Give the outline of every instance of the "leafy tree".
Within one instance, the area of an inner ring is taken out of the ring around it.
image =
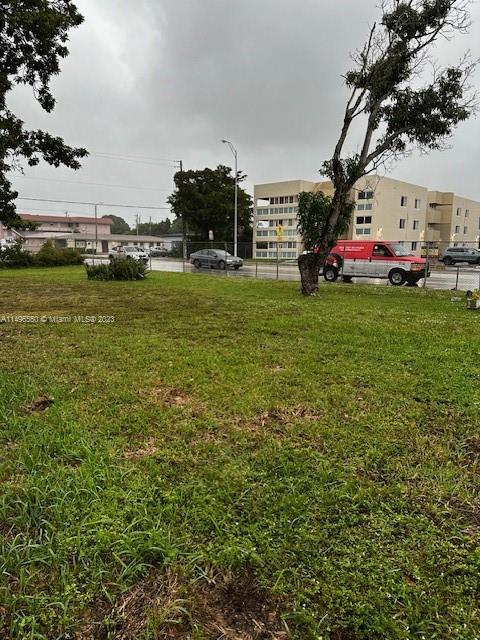
[[[179,234],[183,232],[183,224],[181,218],[177,218],[173,220],[171,224],[170,233],[175,233]]]
[[[105,215],[101,218],[109,218],[114,222],[111,226],[111,234],[128,234],[131,230],[129,225],[122,217],[114,215]]]
[[[162,235],[170,233],[171,225],[171,221],[167,218],[166,220],[155,223],[140,223],[138,226],[138,233],[141,235]],[[128,233],[133,234],[137,234],[137,226]]]
[[[301,255],[298,262],[302,279],[302,292],[308,296],[318,292],[318,272],[341,230],[348,225],[353,210],[354,186],[360,178],[383,167],[388,168],[395,161],[409,154],[416,149],[426,152],[443,148],[456,126],[470,116],[476,105],[476,99],[467,82],[475,65],[465,56],[458,64],[441,69],[429,56],[439,37],[449,38],[457,33],[466,31],[470,24],[468,10],[469,0],[382,0],[380,21],[374,24],[364,47],[352,57],[356,66],[345,75],[345,83],[350,92],[345,111],[340,135],[331,159],[323,163],[321,172],[333,182],[333,197],[324,201],[318,212],[319,200],[304,198],[300,206],[300,217],[306,220],[318,216],[314,252]],[[359,144],[354,144],[358,151],[350,154],[343,152],[352,135],[363,121],[364,133]]]
[[[189,232],[197,235],[200,240],[208,240],[210,230],[214,231],[215,241],[231,241],[233,236],[235,178],[230,167],[220,165],[215,169],[206,168],[202,170],[177,172],[175,178],[176,191],[169,197],[168,201],[174,213],[186,226]],[[252,199],[239,185],[238,192],[238,225],[239,235],[250,226],[252,215]],[[239,172],[238,177],[239,183],[246,179],[246,175]]]
[[[17,216],[14,202],[18,194],[12,188],[7,174],[21,167],[21,159],[25,158],[29,166],[36,166],[41,158],[49,164],[56,167],[64,165],[77,170],[80,166],[78,159],[87,155],[86,150],[67,146],[62,139],[39,130],[29,131],[24,128],[24,122],[10,111],[7,105],[7,95],[15,85],[28,85],[32,87],[35,99],[47,113],[54,109],[55,101],[50,88],[50,79],[60,72],[60,60],[68,56],[68,31],[82,23],[83,18],[71,0],[0,0],[0,220],[6,227],[21,228],[28,226]]]

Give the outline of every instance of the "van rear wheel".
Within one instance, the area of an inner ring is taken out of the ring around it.
[[[401,286],[405,283],[406,279],[406,276],[404,271],[400,269],[393,269],[389,274],[388,278],[390,282],[393,286]]]
[[[323,271],[323,275],[324,279],[328,282],[334,282],[337,280],[338,276],[338,270],[336,267],[332,266],[325,266]]]

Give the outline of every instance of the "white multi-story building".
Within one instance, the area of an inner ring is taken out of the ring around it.
[[[373,239],[400,242],[413,253],[420,255],[427,242],[433,250],[448,244],[471,246],[479,244],[480,224],[480,203],[457,196],[450,192],[430,191],[425,187],[379,176],[366,176],[357,183],[352,194],[355,204],[355,210],[347,237],[355,239]],[[327,195],[332,195],[332,182],[313,182],[296,180],[292,181],[256,185],[254,191],[254,222],[253,253],[255,258],[295,259],[303,249],[302,239],[297,231],[298,196],[300,192],[322,191]]]

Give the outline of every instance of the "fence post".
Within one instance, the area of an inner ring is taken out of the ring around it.
[[[423,282],[423,288],[427,288],[427,276],[429,269],[429,243],[427,240],[426,244],[426,248],[425,261],[426,259],[425,266],[425,276]]]
[[[182,271],[185,272],[185,259],[187,251],[186,242],[184,239],[182,242]]]
[[[276,245],[276,279],[279,280],[279,242],[277,238]]]
[[[457,268],[456,279],[455,290],[458,290],[459,276],[459,272],[460,268],[458,265]]]
[[[225,244],[225,257],[224,255],[225,261],[225,272],[227,278],[228,276],[228,268],[227,261],[228,245],[226,241]]]
[[[255,278],[258,279],[258,261],[255,257]]]

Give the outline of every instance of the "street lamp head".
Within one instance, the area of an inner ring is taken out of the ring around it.
[[[222,139],[221,142],[227,144],[228,144],[228,141],[224,139]]]

